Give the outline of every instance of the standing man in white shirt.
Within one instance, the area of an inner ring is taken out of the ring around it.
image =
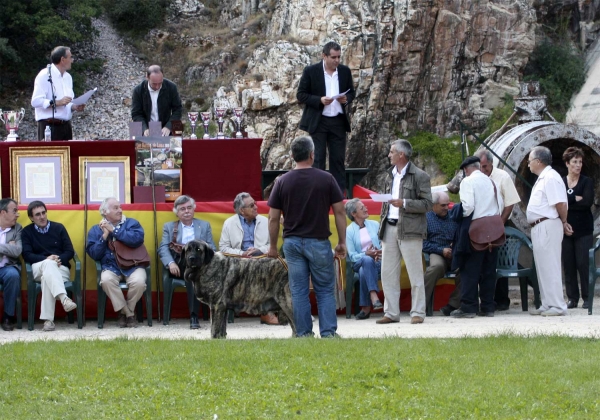
[[[427,236],[426,213],[432,209],[432,196],[429,175],[409,161],[412,155],[412,145],[407,140],[399,139],[392,143],[388,156],[392,165],[385,178],[383,192],[392,195],[392,199],[382,205],[379,235],[382,245],[382,255],[381,278],[385,297],[384,316],[375,323],[380,324],[399,323],[400,309],[399,301],[401,293],[400,282],[401,259],[404,260],[411,286],[411,324],[419,324],[424,322],[426,307],[422,251],[423,241]]]
[[[35,80],[31,104],[35,109],[35,118],[37,122],[37,128],[38,140],[44,140],[45,127],[50,126],[51,132],[51,140],[71,140],[73,137],[71,121],[73,111],[84,111],[85,105],[75,105],[71,103],[74,97],[72,77],[67,71],[71,69],[74,58],[69,47],[58,46],[51,52],[51,63],[39,72]]]
[[[308,132],[313,140],[315,148],[315,158],[313,167],[324,170],[327,147],[329,150],[329,169],[344,194],[345,190],[345,165],[346,133],[351,131],[350,124],[348,117],[349,106],[355,96],[351,72],[348,67],[340,64],[341,56],[341,46],[334,42],[328,42],[323,48],[321,62],[308,66],[304,70],[298,86],[297,97],[299,103],[304,104],[304,111],[299,125],[300,129]]]
[[[567,314],[567,306],[564,299],[562,283],[561,256],[563,235],[571,236],[573,232],[572,227],[567,223],[568,201],[565,187],[561,177],[551,166],[552,156],[548,148],[541,146],[537,146],[530,152],[528,162],[529,168],[538,178],[533,187],[527,208],[527,221],[532,226],[531,236],[542,305],[537,309],[531,310],[529,314],[547,316],[563,316]]]
[[[491,178],[497,186],[498,191],[504,202],[504,209],[502,210],[501,217],[505,225],[511,215],[514,205],[521,201],[513,181],[507,172],[493,165],[493,156],[491,152],[485,148],[474,153],[474,156],[480,158],[481,172]],[[496,306],[496,310],[501,311],[509,309],[510,305],[508,278],[504,277],[497,280],[494,299]]]
[[[451,312],[451,316],[455,318],[472,318],[477,315],[493,317],[495,312],[494,296],[496,281],[496,271],[498,248],[490,250],[476,251],[471,249],[469,254],[463,259],[460,267],[461,283],[460,281],[461,307]],[[463,214],[463,219],[471,216],[472,221],[485,217],[500,215],[504,206],[502,200],[493,181],[480,171],[480,161],[478,157],[471,156],[465,159],[459,168],[465,171],[465,176],[460,186],[460,196]]]

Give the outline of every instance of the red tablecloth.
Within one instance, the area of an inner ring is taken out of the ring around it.
[[[261,182],[262,168],[260,156],[261,139],[228,139],[224,140],[183,140],[183,161],[182,192],[193,197],[196,201],[232,201],[238,193],[244,191],[249,193],[257,200],[261,199]],[[130,172],[132,189],[135,177],[135,141],[66,141],[44,142],[0,142],[1,178],[1,194],[3,198],[11,196],[10,173],[11,175],[10,147],[70,146],[72,204],[79,204],[79,156],[129,156],[131,165]]]

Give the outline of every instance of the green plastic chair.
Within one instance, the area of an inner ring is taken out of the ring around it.
[[[426,302],[426,316],[433,316],[433,311],[435,295],[435,287],[434,287],[430,298]],[[446,279],[456,279],[459,273],[451,271],[447,271],[442,278],[437,280]],[[423,258],[425,262],[425,266],[428,267],[430,263],[430,254],[426,253],[423,253]]]
[[[589,282],[588,311],[588,315],[592,315],[593,302],[595,290],[596,280],[600,275],[600,268],[597,268],[595,255],[597,250],[600,249],[600,239],[595,244],[595,246],[589,250]]]
[[[538,281],[535,266],[535,260],[533,260],[531,268],[519,268],[518,260],[520,252],[522,246],[526,246],[533,251],[532,243],[526,235],[517,229],[510,227],[505,227],[506,240],[505,244],[498,249],[497,265],[496,272],[496,280],[503,277],[510,278],[519,278],[522,306],[522,311],[528,311],[528,279],[530,280],[534,293],[534,304],[537,309],[541,306]]]
[[[357,298],[355,302],[354,309],[354,314],[357,315],[360,309],[358,295],[360,286],[358,273],[354,272],[353,268],[353,264],[349,258],[346,258],[346,283],[345,287],[346,297],[346,318],[349,319],[352,317],[352,301],[353,293],[356,293]]]
[[[169,325],[171,310],[173,293],[176,288],[186,288],[186,282],[182,279],[171,277],[169,270],[162,266],[163,288],[163,299],[164,303],[163,320],[163,325]],[[201,303],[200,306],[202,313],[203,320],[205,321],[209,320],[209,310],[208,305]]]
[[[17,325],[17,329],[22,329],[22,305],[21,290],[19,290],[16,301],[16,308],[15,313],[16,311]],[[3,290],[3,286],[4,285],[0,284],[0,292],[4,291]]]
[[[97,285],[98,307],[98,327],[99,329],[103,328],[105,313],[106,302],[107,296],[100,284],[102,270],[100,261],[95,261],[97,273]],[[145,268],[146,272],[146,289],[145,293],[147,318],[148,326],[152,327],[152,301],[151,278],[151,273],[150,266]],[[143,322],[142,298],[136,303],[136,313],[138,322]],[[121,280],[119,286],[123,290],[129,289],[125,281],[126,280]]]
[[[83,329],[83,307],[81,285],[81,263],[76,253],[73,258],[75,269],[75,276],[73,280],[64,283],[67,292],[71,299],[74,300],[77,305],[76,311],[77,313],[78,329]],[[26,263],[27,283],[28,307],[28,329],[33,332],[34,326],[37,298],[41,291],[41,283],[35,281],[33,276],[31,264]],[[73,311],[67,312],[67,314],[69,325],[74,323]]]

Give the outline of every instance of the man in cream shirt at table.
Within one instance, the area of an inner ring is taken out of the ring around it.
[[[530,152],[528,162],[529,168],[538,178],[533,187],[527,208],[527,220],[531,227],[531,236],[542,305],[539,309],[530,310],[530,315],[555,316],[563,316],[567,314],[567,306],[564,299],[562,283],[561,258],[561,252],[563,235],[572,235],[572,227],[567,223],[568,201],[565,186],[559,174],[551,167],[552,157],[550,150],[542,146],[537,146]]]

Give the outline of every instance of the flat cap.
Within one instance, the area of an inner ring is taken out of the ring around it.
[[[462,169],[467,166],[477,162],[480,162],[480,158],[475,156],[469,156],[471,157],[467,157],[462,163],[461,162],[460,169]]]

